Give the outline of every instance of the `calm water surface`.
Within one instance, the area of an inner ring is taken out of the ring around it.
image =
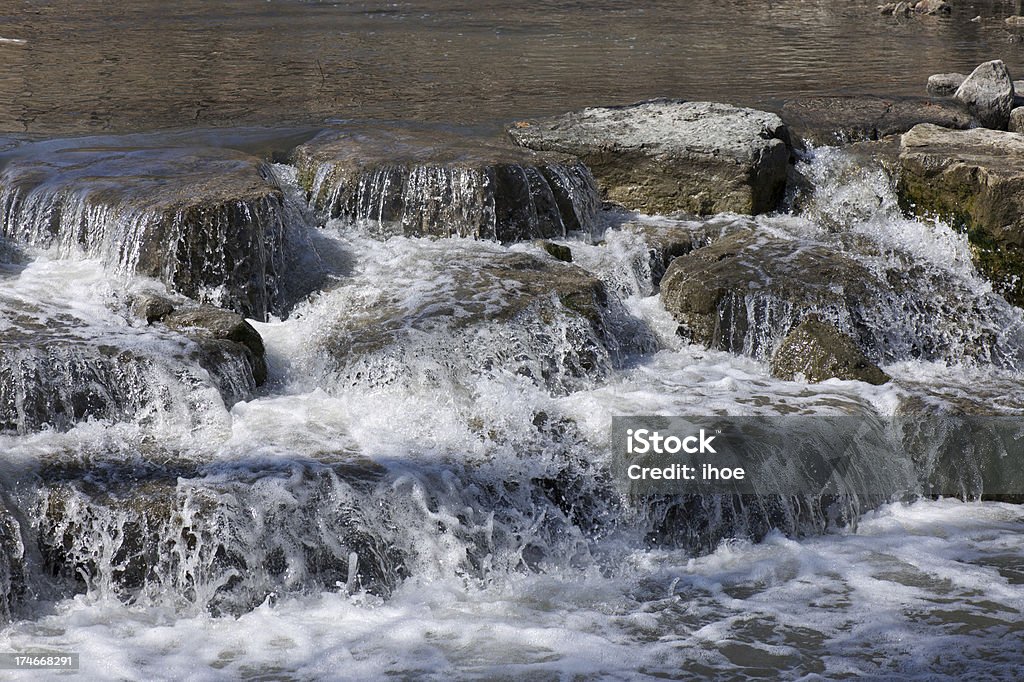
[[[759,0],[664,2],[537,0],[530,2],[443,0],[387,3],[235,0],[163,2],[91,3],[3,0],[0,4],[0,39],[0,75],[0,131],[38,135],[267,123],[317,122],[330,117],[438,121],[483,125],[589,105],[633,101],[654,95],[756,104],[800,94],[848,92],[922,94],[926,76],[937,71],[969,70],[982,60],[1002,57],[1014,72],[1024,77],[1024,42],[1002,20],[1016,8],[1013,0],[957,1],[951,17],[882,17],[874,0]]]

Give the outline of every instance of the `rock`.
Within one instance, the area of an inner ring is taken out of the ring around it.
[[[883,15],[892,15],[896,7],[896,3],[888,3],[877,6],[879,13]]]
[[[956,91],[954,97],[965,104],[974,117],[985,127],[1001,130],[1005,130],[1014,104],[1014,85],[1002,60],[993,60],[979,65]]]
[[[609,296],[603,282],[577,266],[522,252],[446,244],[418,248],[416,254],[399,254],[387,270],[393,282],[373,277],[374,287],[357,282],[334,290],[322,305],[339,309],[338,319],[318,344],[334,385],[387,385],[404,382],[450,385],[453,396],[462,395],[485,375],[521,377],[557,392],[573,391],[600,379],[632,353],[652,350],[657,346],[651,331],[628,326],[629,318],[614,297]],[[418,280],[438,282],[409,296],[404,285],[406,268],[415,269]]]
[[[578,156],[589,166],[606,198],[633,210],[665,214],[680,211],[702,214],[725,212],[755,214],[773,210],[783,195],[791,152],[787,129],[775,114],[718,103],[653,100],[621,107],[593,108],[545,119],[514,124],[507,132],[517,144],[536,150],[561,152]]]
[[[952,6],[944,0],[920,0],[912,7],[916,13],[921,13],[930,15],[939,14],[949,14],[952,10]]]
[[[1009,132],[1021,134],[1024,133],[1024,108],[1018,107],[1011,111],[1008,127]]]
[[[653,286],[659,285],[669,264],[676,258],[708,245],[717,239],[741,229],[730,222],[719,224],[715,222],[695,222],[664,224],[654,224],[646,222],[629,221],[618,227],[623,231],[639,235],[648,246],[650,259],[649,264]]]
[[[239,314],[209,306],[201,306],[194,308],[174,311],[164,316],[162,322],[170,329],[181,332],[198,343],[203,351],[202,362],[207,366],[224,362],[225,358],[239,357],[247,364],[257,387],[266,381],[267,371],[265,348],[259,333]]]
[[[910,13],[911,9],[910,3],[901,1],[896,4],[893,10],[893,15],[906,15]]]
[[[1006,24],[1011,27],[1024,27],[1024,16],[1014,15],[1006,18],[1005,21]]]
[[[18,242],[59,249],[69,253],[84,251],[91,256],[101,258],[117,271],[155,277],[182,294],[262,319],[270,312],[284,313],[281,286],[288,238],[280,189],[268,179],[271,170],[257,158],[225,149],[46,149],[33,153],[31,145],[25,145],[0,173],[0,235]]]
[[[175,310],[174,303],[168,298],[152,294],[142,294],[135,297],[131,303],[132,312],[138,317],[145,320],[149,324],[161,321]]]
[[[537,245],[550,255],[556,259],[563,262],[569,263],[573,262],[572,252],[569,246],[559,244],[546,240],[538,240]]]
[[[905,253],[881,252],[872,240],[850,233],[836,233],[826,242],[781,237],[763,232],[752,224],[673,260],[662,280],[660,295],[666,310],[680,323],[679,334],[688,340],[715,349],[745,354],[766,362],[788,334],[812,313],[851,338],[870,360],[880,363],[915,358],[959,362],[967,355],[1015,367],[1020,357],[1001,358],[1000,327],[1017,315],[995,295],[976,291],[973,284],[964,282]],[[936,298],[938,289],[947,294]]]
[[[293,156],[301,186],[306,190],[311,205],[324,216],[372,224],[379,233],[413,236],[469,236],[508,243],[536,238],[564,237],[568,232],[589,230],[600,202],[589,170],[578,160],[567,155],[526,151],[502,141],[482,140],[436,131],[354,129],[341,131],[326,131],[296,149]]]
[[[888,382],[890,378],[864,355],[853,340],[830,324],[823,322],[815,316],[809,316],[789,333],[772,356],[770,366],[772,375],[783,380],[796,380],[800,378],[814,384],[831,378],[862,381],[871,384],[878,385]]]
[[[905,132],[918,123],[926,122],[960,130],[976,124],[965,106],[958,102],[921,97],[889,98],[863,95],[859,96],[838,96],[806,97],[789,100],[782,107],[781,115],[794,134],[816,145],[832,145],[876,139]]]
[[[901,143],[899,188],[901,199],[910,210],[923,215],[939,215],[967,233],[976,265],[1013,304],[1024,305],[1024,198],[1024,137],[1013,133],[983,129],[952,131],[929,125],[920,125],[904,135]]]
[[[954,73],[942,73],[929,76],[926,89],[929,96],[943,97],[952,96],[967,78],[966,74]]]

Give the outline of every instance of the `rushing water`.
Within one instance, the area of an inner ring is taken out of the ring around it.
[[[1,434],[4,518],[0,536],[4,620],[0,650],[77,651],[85,676],[109,679],[370,679],[387,675],[483,679],[648,678],[831,679],[862,676],[1012,678],[1024,665],[1024,510],[1008,503],[918,499],[912,471],[901,502],[850,498],[855,523],[827,526],[796,513],[769,532],[709,508],[689,509],[689,520],[659,505],[622,497],[607,479],[610,418],[620,414],[846,414],[885,417],[915,404],[1015,415],[1024,410],[1020,373],[1024,318],[973,271],[964,239],[941,223],[905,219],[898,211],[887,174],[826,148],[802,169],[815,185],[799,211],[751,219],[726,215],[695,223],[656,216],[627,216],[649,226],[757,231],[801,246],[837,249],[876,273],[911,263],[917,276],[865,313],[893,382],[882,386],[833,380],[817,385],[773,379],[755,347],[736,355],[687,345],[654,292],[648,246],[615,217],[597,231],[568,238],[576,264],[606,284],[601,333],[574,318],[518,304],[538,297],[514,267],[545,257],[538,246],[465,239],[376,238],[371,225],[337,220],[315,229],[289,167],[273,167],[296,230],[317,230],[336,283],[298,304],[286,318],[254,323],[267,345],[271,380],[251,400],[227,400],[210,377],[174,371],[174,339],[124,316],[124,293],[161,286],[95,260],[89,250],[29,249],[4,270],[4,334],[46,327],[61,341],[92,339],[154,359],[145,369],[160,380],[156,399],[141,391],[132,410],[54,429]]]
[[[812,187],[784,212],[753,218],[722,214],[702,220],[599,212],[588,174],[571,167],[545,180],[575,200],[553,234],[573,252],[573,276],[536,244],[399,236],[415,219],[405,215],[384,226],[380,187],[403,184],[402,206],[429,205],[444,190],[468,203],[491,178],[461,175],[409,179],[392,168],[371,179],[349,213],[307,205],[289,165],[259,164],[270,202],[246,223],[282,248],[263,255],[267,300],[245,301],[214,285],[236,261],[214,249],[194,256],[213,265],[190,296],[247,311],[266,346],[270,377],[259,389],[244,365],[199,363],[194,341],[131,314],[132,298],[181,283],[176,261],[140,269],[141,237],[163,230],[162,162],[173,177],[194,146],[224,147],[273,159],[313,135],[324,119],[417,121],[414,128],[457,137],[531,115],[663,95],[771,105],[794,95],[852,92],[919,95],[930,72],[963,71],[996,56],[1024,75],[1021,35],[1003,22],[1017,2],[960,0],[950,17],[881,17],[874,2],[774,1],[706,2],[270,2],[66,4],[0,2],[0,131],[19,137],[175,128],[180,132],[48,141],[30,146],[0,137],[5,187],[38,171],[32,160],[82,169],[76,184],[1,195],[0,247],[0,651],[77,652],[83,679],[853,679],[1019,679],[1024,666],[1024,509],[978,498],[984,490],[954,466],[948,473],[970,501],[924,497],[928,477],[947,462],[868,459],[889,477],[887,491],[849,489],[831,517],[803,499],[782,500],[773,509],[713,499],[686,506],[622,495],[609,476],[614,415],[853,415],[869,420],[921,413],[1024,414],[1024,312],[1006,303],[974,269],[966,239],[941,222],[905,218],[885,170],[843,150],[820,148],[799,169]],[[866,297],[854,322],[892,383],[788,382],[771,377],[766,359],[790,321],[787,306],[753,292],[741,301],[756,322],[735,354],[686,344],[659,298],[646,229],[750,234],[755,246],[840,254],[864,273]],[[87,208],[88,197],[114,186],[124,201],[106,213]],[[466,234],[477,214],[445,214],[450,234]],[[570,312],[565,289],[595,305],[590,317]],[[215,130],[217,126],[288,124],[295,128]],[[113,157],[150,159],[127,174]],[[214,214],[215,230],[234,223]]]

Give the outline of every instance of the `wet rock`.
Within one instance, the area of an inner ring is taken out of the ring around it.
[[[852,338],[814,316],[810,316],[792,330],[772,356],[770,364],[772,375],[783,380],[795,380],[799,378],[814,383],[833,378],[862,381],[876,385],[887,383],[891,379],[864,355]]]
[[[135,316],[145,320],[149,324],[161,321],[175,310],[174,302],[165,297],[153,294],[141,294],[133,298],[131,303],[132,311]]]
[[[914,12],[921,14],[935,15],[936,14],[950,14],[952,10],[952,6],[944,0],[920,0],[913,6]]]
[[[661,282],[660,300],[680,325],[679,334],[690,341],[712,348],[745,354],[767,362],[788,333],[811,314],[850,337],[871,361],[880,363],[912,358],[960,361],[965,357],[978,357],[995,364],[1013,366],[1021,360],[1012,343],[1008,349],[999,343],[1003,325],[1012,325],[1015,313],[995,295],[978,292],[943,269],[931,267],[902,252],[883,254],[872,240],[852,234],[836,234],[829,243],[769,235],[751,225],[673,260]],[[947,296],[937,301],[934,291],[947,291]]]
[[[922,124],[903,136],[900,157],[902,171],[899,184],[901,199],[908,209],[923,215],[939,215],[967,233],[976,265],[1010,301],[1018,305],[1024,304],[1024,284],[1020,281],[1024,272],[1024,137],[1013,133],[983,129],[953,131]]]
[[[14,609],[20,602],[25,593],[26,582],[25,569],[25,549],[21,535],[21,528],[17,519],[0,498],[0,623],[6,623],[11,620]]]
[[[881,138],[905,132],[917,124],[926,122],[950,128],[961,129],[971,127],[975,122],[965,106],[958,102],[925,98],[884,98],[868,95],[855,96],[836,96],[806,97],[789,100],[783,105],[781,114],[793,134],[816,145],[833,145]]]
[[[569,263],[573,262],[573,258],[571,249],[568,245],[559,244],[545,240],[540,240],[536,244],[550,255],[556,259],[563,262]]]
[[[56,149],[36,152],[23,151],[0,172],[0,236],[24,243],[57,248],[66,253],[86,252],[121,272],[157,277],[177,292],[261,319],[269,312],[283,313],[285,304],[280,293],[287,238],[281,189],[268,180],[270,169],[260,160],[235,151],[219,149]]]
[[[897,16],[900,15],[905,15],[909,14],[911,10],[911,6],[909,2],[902,1],[897,3],[896,3],[893,9],[892,14]]]
[[[613,367],[635,353],[653,350],[657,344],[651,332],[628,317],[600,280],[574,265],[527,253],[475,248],[454,248],[449,244],[416,252],[414,262],[394,266],[395,283],[383,282],[368,299],[364,288],[340,288],[330,293],[338,309],[344,312],[317,344],[330,366],[332,385],[386,385],[404,382],[451,385],[452,396],[461,395],[482,376],[518,376],[558,392],[575,390],[607,375]],[[410,295],[402,284],[404,268],[415,268],[418,279],[434,282]]]
[[[952,96],[967,78],[967,75],[958,73],[942,73],[929,76],[926,89],[929,96],[943,97]]]
[[[618,227],[623,231],[639,235],[649,249],[650,260],[649,264],[653,287],[659,285],[670,263],[676,258],[708,245],[717,239],[741,229],[730,222],[674,222],[669,224],[629,221]]]
[[[718,103],[654,100],[622,107],[592,108],[536,121],[520,122],[507,130],[515,143],[532,149],[567,153],[580,157],[592,171],[606,197],[630,209],[666,214],[678,211],[705,214],[724,212],[755,214],[774,209],[783,194],[791,151],[786,128],[775,114]]]
[[[208,305],[195,308],[171,311],[162,318],[162,322],[170,329],[181,332],[198,343],[203,352],[202,363],[214,371],[226,358],[241,357],[248,366],[256,385],[262,385],[267,377],[265,348],[259,333],[240,315]]]
[[[403,575],[401,554],[387,544],[380,524],[359,509],[380,509],[381,500],[374,498],[374,484],[384,476],[383,468],[366,459],[336,464],[291,459],[283,465],[238,462],[221,469],[173,453],[159,453],[123,453],[123,458],[71,456],[47,463],[41,471],[36,508],[32,512],[41,557],[49,574],[102,597],[180,607],[187,605],[219,614],[239,615],[261,604],[274,592],[309,589],[321,591],[347,585],[385,596]],[[340,498],[357,497],[362,504],[338,504]]]
[[[957,90],[953,97],[965,104],[973,116],[985,127],[1002,130],[1006,129],[1010,113],[1014,105],[1014,88],[1013,83],[1004,63],[1000,60],[993,60],[980,65],[974,70]]]
[[[1011,27],[1024,27],[1024,16],[1014,15],[1006,18],[1005,21],[1006,24]]]
[[[570,231],[588,230],[600,203],[589,170],[575,158],[560,154],[530,152],[502,141],[482,140],[436,131],[423,132],[407,130],[354,129],[324,132],[296,149],[294,159],[300,184],[307,193],[311,205],[323,215],[368,223],[383,234],[403,234],[409,236],[469,236],[508,243],[535,238],[563,237]]]
[[[880,14],[885,15],[892,15],[894,10],[896,6],[896,3],[886,3],[876,6]]]

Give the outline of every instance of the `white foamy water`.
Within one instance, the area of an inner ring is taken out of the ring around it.
[[[896,217],[883,175],[843,175],[829,151],[815,165],[818,206],[861,206],[874,195],[879,210],[791,215],[712,219],[787,240],[853,250],[851,234],[872,244],[855,255],[870,267],[892,267],[909,258],[977,304],[956,329],[1001,330],[989,353],[968,356],[973,336],[947,327],[955,316],[910,315],[918,301],[944,295],[927,284],[906,287],[900,308],[873,319],[880,337],[893,337],[883,367],[895,380],[880,387],[836,379],[813,385],[775,380],[761,359],[688,345],[650,284],[649,249],[635,234],[610,230],[598,244],[567,240],[577,264],[602,281],[609,295],[601,334],[573,317],[513,304],[531,281],[494,264],[548,258],[532,243],[508,247],[463,239],[378,241],[336,222],[323,233],[350,266],[333,287],[300,304],[286,320],[254,324],[266,342],[271,378],[258,396],[228,407],[207,388],[175,394],[171,411],[3,437],[2,500],[25,531],[21,560],[35,573],[13,597],[0,651],[50,650],[79,653],[86,679],[574,679],[833,679],[847,677],[1013,679],[1024,664],[1024,510],[997,502],[893,501],[823,535],[770,532],[756,543],[737,532],[705,550],[652,540],[662,520],[653,509],[622,497],[607,480],[610,420],[617,415],[895,415],[912,403],[1020,415],[1024,402],[1014,345],[1021,312],[999,301],[963,258],[963,241],[944,226]],[[158,287],[153,281],[107,282],[97,261],[52,261],[42,257],[4,280],[2,325],[67,318],[68,334],[129,344],[158,356],[176,341],[117,312],[119,290]],[[583,376],[550,370],[549,355],[590,364]],[[638,215],[643,223],[677,227],[697,224]],[[920,358],[914,338],[943,338]],[[46,576],[54,556],[71,569]],[[578,348],[593,343],[604,349],[583,357]],[[28,322],[5,312],[31,308]],[[33,543],[33,533],[60,541]]]

